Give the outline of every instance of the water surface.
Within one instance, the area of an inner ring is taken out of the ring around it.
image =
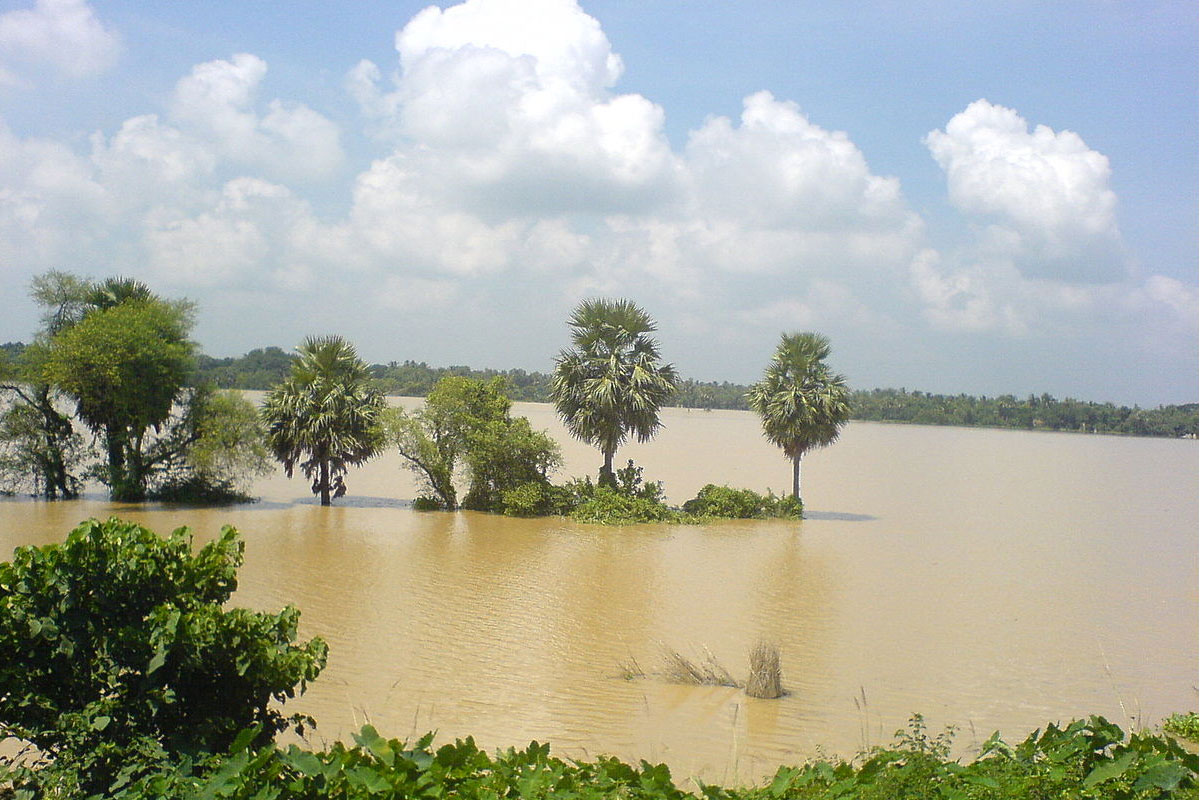
[[[119,514],[163,532],[185,523],[206,539],[228,522],[242,530],[248,547],[236,603],[270,611],[292,602],[303,610],[302,634],[324,636],[331,650],[328,669],[295,706],[319,718],[319,738],[344,738],[368,719],[388,736],[413,737],[435,729],[441,741],[469,735],[488,748],[549,740],[560,756],[614,755],[669,763],[677,776],[748,782],[822,749],[845,754],[885,741],[917,711],[937,726],[955,724],[964,749],[999,728],[1013,740],[1050,720],[1100,713],[1118,722],[1150,725],[1172,712],[1197,707],[1197,442],[893,425],[850,423],[837,445],[805,458],[802,483],[809,516],[802,522],[732,522],[703,526],[592,527],[560,519],[520,520],[473,513],[417,513],[406,507],[417,489],[395,454],[351,473],[341,506],[319,508],[302,478],[269,477],[257,487],[262,503],[218,509],[119,506],[94,498],[70,503],[0,501],[0,554],[19,544],[55,541],[82,518]],[[654,442],[621,449],[681,503],[707,482],[779,490],[790,486],[790,464],[762,439],[755,418],[743,412],[669,410]],[[762,637],[781,646],[787,697],[774,701],[748,699],[734,688],[681,686],[618,677],[623,663],[656,670],[663,645],[693,656],[708,651],[737,677],[745,678],[748,650]],[[518,404],[516,410],[563,442],[567,475],[594,472],[600,460],[594,451],[569,439],[546,405]]]

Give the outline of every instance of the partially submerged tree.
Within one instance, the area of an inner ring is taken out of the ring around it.
[[[781,340],[762,380],[751,387],[747,394],[748,405],[761,419],[765,436],[773,444],[781,448],[793,464],[792,497],[800,500],[800,466],[803,455],[811,449],[833,444],[850,416],[849,392],[843,376],[833,373],[825,361],[831,350],[829,340],[820,334],[806,332],[781,335]]]
[[[616,485],[612,464],[616,449],[631,436],[641,442],[648,441],[660,427],[659,409],[676,391],[678,379],[674,366],[662,363],[657,343],[649,334],[656,330],[655,323],[644,310],[628,300],[597,299],[582,302],[573,312],[568,322],[575,347],[560,352],[553,371],[551,396],[559,416],[573,436],[598,448],[605,459],[600,471],[600,484]]]
[[[42,371],[47,382],[59,388],[74,400],[79,418],[102,437],[107,459],[105,478],[114,501],[136,501],[145,499],[149,475],[165,455],[149,458],[147,447],[169,419],[176,404],[186,399],[185,384],[191,370],[194,346],[187,338],[191,323],[190,308],[155,298],[137,297],[89,311],[77,322],[52,336]]]
[[[349,467],[359,465],[378,455],[385,440],[382,426],[384,407],[383,395],[373,389],[369,370],[352,345],[339,336],[309,337],[297,350],[299,357],[292,365],[289,376],[268,394],[262,413],[267,429],[268,445],[290,479],[297,464],[307,479],[313,479],[313,492],[320,495],[322,505],[331,505],[331,496],[345,491],[343,477]]]
[[[8,369],[0,369],[0,399],[9,401],[0,414],[0,490],[29,490],[48,499],[75,496],[87,472],[109,485],[114,500],[137,501],[148,498],[209,502],[247,498],[236,484],[261,472],[264,461],[261,429],[245,422],[256,417],[247,401],[215,395],[203,386],[186,386],[192,377],[194,346],[187,338],[191,328],[192,304],[156,297],[143,282],[117,277],[94,283],[57,270],[37,277],[31,282],[31,295],[43,310],[41,331]],[[106,456],[102,467],[88,464],[94,454],[78,432],[68,408],[73,405],[76,417],[100,439]]]
[[[476,510],[499,510],[504,492],[526,483],[548,483],[548,473],[560,463],[559,448],[546,434],[533,430],[526,419],[510,417],[511,402],[505,393],[506,384],[503,378],[482,381],[458,376],[441,378],[429,394],[423,407],[411,414],[398,413],[390,423],[391,437],[411,470],[418,475],[427,494],[423,499],[427,504],[448,510],[459,508],[456,478],[461,471],[466,474],[468,488],[462,506]]]

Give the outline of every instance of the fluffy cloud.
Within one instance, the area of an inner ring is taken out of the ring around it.
[[[946,173],[951,201],[961,210],[988,223],[983,246],[997,254],[1012,258],[1026,276],[1100,282],[1122,278],[1128,273],[1116,220],[1116,197],[1109,184],[1111,174],[1107,157],[1087,147],[1081,137],[1070,131],[1057,132],[1041,124],[1030,131],[1028,123],[1015,111],[980,99],[952,118],[943,130],[931,131],[925,141],[932,155]]]
[[[35,71],[47,66],[71,78],[80,78],[103,71],[114,63],[120,51],[120,43],[117,34],[103,26],[85,0],[38,0],[34,8],[14,10],[0,15],[0,85],[24,82],[22,76],[25,71]]]
[[[170,104],[170,117],[175,124],[211,147],[224,158],[237,164],[259,168],[276,177],[302,181],[329,177],[339,169],[344,159],[337,125],[305,105],[274,100],[267,105],[267,113],[261,116],[255,107],[258,88],[267,70],[267,63],[252,54],[237,54],[229,60],[215,60],[198,65],[176,85]]]
[[[584,13],[573,0],[472,0],[444,10],[431,6],[417,15],[395,38],[400,62],[391,90],[382,89],[379,67],[362,61],[348,76],[348,86],[368,114],[383,121],[414,150],[419,149],[427,170],[438,178],[423,189],[430,194],[446,194],[483,211],[523,209],[531,213],[610,212],[644,208],[671,191],[677,164],[663,133],[663,110],[640,95],[613,95],[609,90],[621,74],[621,64],[595,19]]]

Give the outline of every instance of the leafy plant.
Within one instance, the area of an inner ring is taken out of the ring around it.
[[[1200,722],[1196,711],[1186,713],[1174,713],[1164,721],[1162,727],[1165,732],[1184,738],[1195,743],[1200,737]]]
[[[785,518],[801,518],[803,504],[793,496],[777,497],[769,491],[763,495],[748,489],[737,489],[709,484],[702,488],[694,498],[684,503],[682,510],[686,513],[699,517],[744,519]]]
[[[193,555],[191,532],[181,527],[165,539],[142,526],[114,519],[81,523],[62,544],[17,548],[12,561],[0,566],[0,733],[35,745],[52,765],[37,774],[73,774],[88,792],[106,789],[126,765],[226,750],[241,731],[255,726],[255,743],[264,744],[279,730],[311,720],[284,717],[271,703],[292,697],[318,675],[325,663],[326,645],[319,639],[296,644],[299,611],[289,606],[276,615],[222,607],[236,588],[244,544],[231,526]]]

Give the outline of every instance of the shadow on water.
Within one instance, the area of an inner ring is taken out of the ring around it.
[[[804,513],[804,519],[809,520],[834,521],[857,522],[877,521],[879,518],[873,515],[848,513],[844,512],[810,511],[806,510]]]

